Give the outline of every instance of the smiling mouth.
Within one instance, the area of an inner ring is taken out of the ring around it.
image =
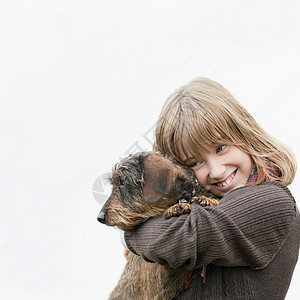
[[[234,172],[233,172],[223,181],[215,183],[216,186],[221,187],[225,187],[229,186],[232,182],[235,175],[237,171],[236,169]]]

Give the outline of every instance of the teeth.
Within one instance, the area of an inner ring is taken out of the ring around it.
[[[235,174],[236,173],[232,173],[226,180],[226,181],[218,183],[216,183],[217,186],[224,187],[228,186],[232,181]]]

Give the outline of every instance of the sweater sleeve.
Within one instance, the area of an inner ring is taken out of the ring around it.
[[[174,268],[184,265],[189,269],[194,269],[211,263],[221,266],[250,266],[256,268],[263,268],[269,264],[279,251],[290,233],[296,214],[296,204],[292,195],[285,186],[277,182],[271,182],[258,185],[241,187],[233,191],[220,200],[219,206],[204,208],[193,203],[190,214],[171,218],[167,220],[161,216],[150,219],[136,228],[133,232],[125,234],[125,241],[131,251],[141,256],[146,260],[169,265]]]

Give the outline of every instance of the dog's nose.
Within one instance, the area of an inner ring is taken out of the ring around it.
[[[99,222],[104,223],[105,223],[105,213],[102,211],[101,211],[98,216],[97,219]]]

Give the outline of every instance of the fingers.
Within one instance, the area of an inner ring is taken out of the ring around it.
[[[124,248],[123,254],[126,260],[128,259],[129,250],[125,249]]]

